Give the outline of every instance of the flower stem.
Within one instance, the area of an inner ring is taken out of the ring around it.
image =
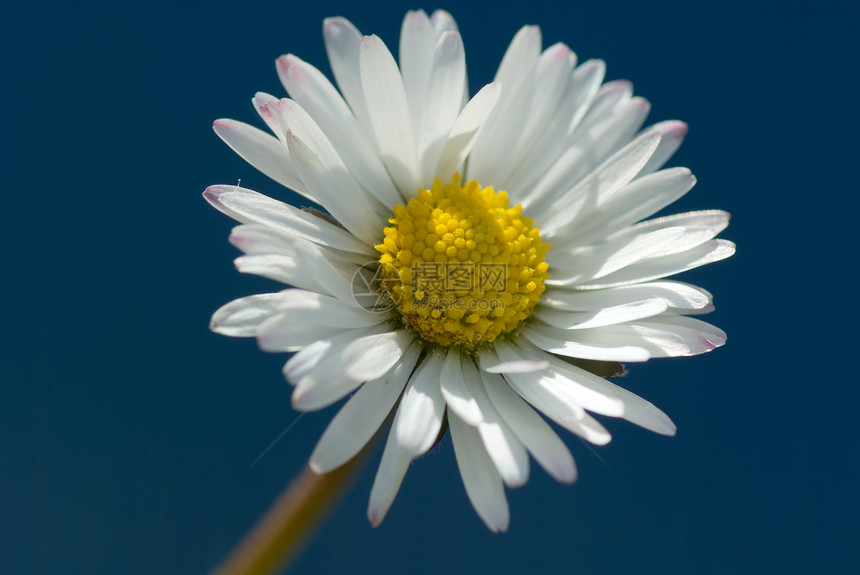
[[[365,460],[368,449],[364,451],[339,468],[322,475],[314,473],[308,466],[285,488],[272,505],[211,575],[268,575],[286,567],[314,532],[339,498],[350,484]]]

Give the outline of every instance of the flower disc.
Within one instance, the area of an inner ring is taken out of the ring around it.
[[[385,242],[375,247],[381,254],[381,287],[394,302],[405,324],[416,330],[423,339],[445,346],[456,344],[471,349],[480,342],[492,342],[500,335],[510,332],[531,313],[544,290],[548,266],[544,259],[550,245],[543,243],[532,219],[524,217],[520,204],[510,208],[506,191],[495,192],[492,187],[482,188],[476,180],[460,186],[460,175],[455,173],[450,183],[444,184],[437,178],[430,190],[419,190],[417,198],[394,208],[394,215],[384,230]]]

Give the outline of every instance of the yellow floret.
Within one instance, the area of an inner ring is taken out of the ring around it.
[[[381,253],[380,264],[381,286],[395,303],[404,324],[412,328],[425,340],[444,346],[455,344],[471,349],[482,341],[489,342],[510,331],[531,314],[545,289],[548,267],[544,259],[551,245],[543,243],[531,219],[525,218],[519,205],[510,208],[506,192],[495,192],[492,187],[482,188],[475,179],[461,186],[459,173],[447,185],[437,178],[430,190],[419,189],[416,199],[394,207],[390,225],[383,230],[383,242],[375,247]]]

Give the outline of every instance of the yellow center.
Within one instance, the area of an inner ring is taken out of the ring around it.
[[[460,174],[454,174],[451,182],[443,185],[440,179],[436,179],[431,190],[420,189],[417,198],[393,208],[394,214],[384,232],[384,242],[375,248],[381,253],[380,266],[381,288],[393,301],[405,324],[416,330],[423,339],[444,346],[455,344],[471,349],[481,342],[492,342],[499,336],[511,331],[531,313],[545,289],[544,280],[549,276],[544,258],[551,245],[543,243],[532,219],[524,217],[520,204],[510,209],[506,191],[495,193],[492,187],[482,188],[476,180],[460,186]]]

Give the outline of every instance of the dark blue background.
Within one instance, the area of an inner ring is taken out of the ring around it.
[[[279,369],[285,357],[260,353],[253,342],[215,336],[206,329],[211,312],[231,298],[272,289],[270,282],[235,273],[226,237],[232,224],[199,197],[208,184],[234,182],[290,201],[293,197],[236,157],[210,130],[214,118],[230,117],[258,124],[249,101],[257,89],[282,95],[272,61],[291,51],[328,72],[321,35],[322,18],[341,14],[396,49],[401,18],[412,5],[294,2],[139,4],[108,2],[71,6],[56,4],[6,4],[0,38],[3,58],[2,244],[4,248],[0,361],[0,569],[4,573],[204,573],[217,562],[300,468],[334,410],[304,416],[258,464],[250,463],[295,417]],[[294,568],[296,573],[824,573],[848,572],[858,564],[857,331],[857,187],[858,79],[857,11],[845,3],[589,3],[564,8],[528,3],[449,6],[464,36],[473,91],[491,78],[512,34],[526,22],[542,26],[545,45],[564,40],[581,56],[606,59],[609,79],[628,78],[653,105],[650,121],[683,118],[692,131],[673,163],[691,167],[700,183],[673,211],[724,207],[735,217],[724,236],[739,243],[737,256],[683,277],[715,292],[718,309],[709,319],[729,332],[729,345],[708,356],[637,364],[623,383],[663,407],[679,426],[677,438],[661,438],[617,420],[607,422],[615,441],[594,450],[565,434],[581,470],[576,486],[557,485],[536,467],[529,485],[509,493],[513,522],[507,534],[490,535],[467,503],[449,440],[412,467],[388,518],[378,530],[367,525],[365,510],[376,459]]]

